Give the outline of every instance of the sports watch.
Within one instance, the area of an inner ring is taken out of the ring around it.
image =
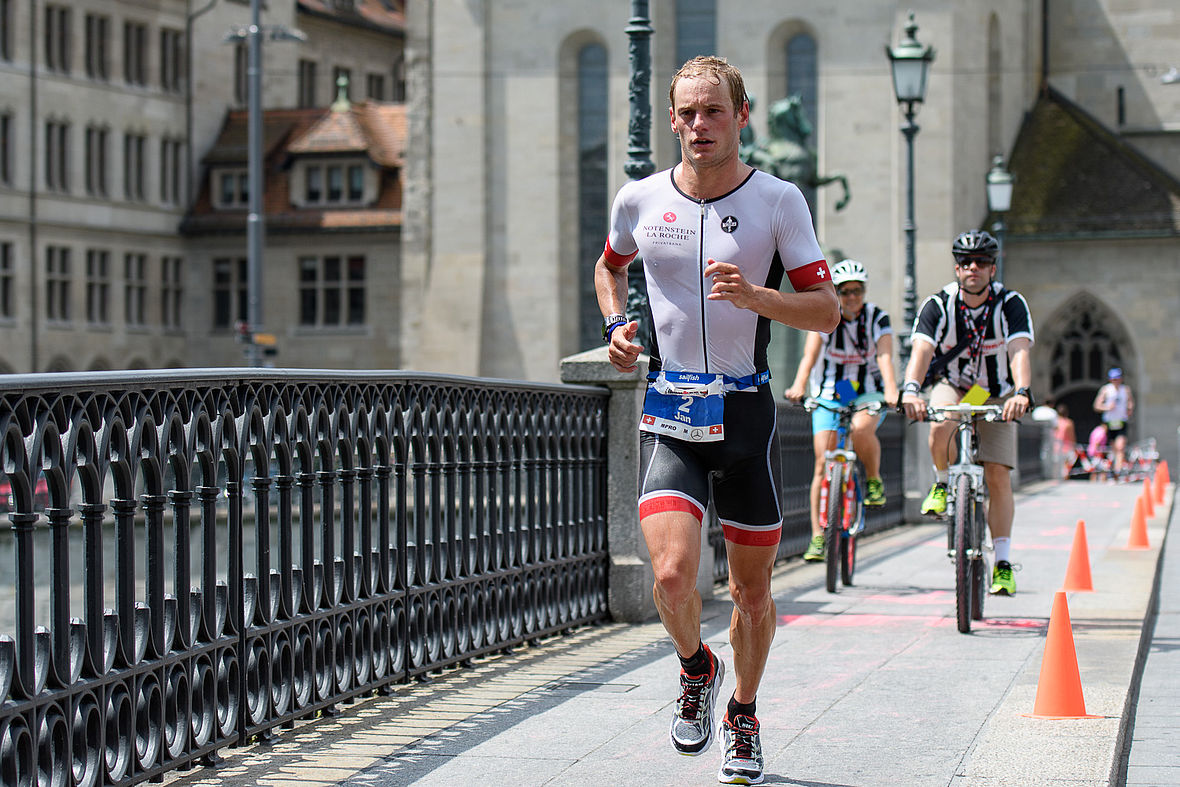
[[[1013,395],[1022,395],[1026,397],[1029,403],[1028,405],[1030,409],[1034,408],[1036,405],[1035,400],[1031,392],[1030,388],[1026,386],[1023,386],[1013,391]]]
[[[613,329],[628,322],[628,318],[625,314],[613,313],[605,317],[602,326],[602,336],[604,343],[609,343]]]

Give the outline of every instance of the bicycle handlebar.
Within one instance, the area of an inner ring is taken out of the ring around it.
[[[950,419],[962,421],[976,420],[980,416],[988,422],[1003,420],[1003,408],[997,405],[975,405],[959,403],[961,404],[939,406],[927,405],[927,418],[932,421],[944,421]]]
[[[881,401],[870,401],[855,405],[832,405],[823,400],[817,399],[809,396],[798,402],[793,402],[795,406],[801,407],[809,413],[818,407],[837,414],[850,413],[866,411],[876,414],[885,409],[885,403]]]

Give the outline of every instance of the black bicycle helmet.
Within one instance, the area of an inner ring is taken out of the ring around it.
[[[986,231],[978,230],[969,230],[958,235],[952,244],[952,253],[955,258],[966,257],[976,258],[985,257],[994,261],[998,253],[999,248],[996,239]]]

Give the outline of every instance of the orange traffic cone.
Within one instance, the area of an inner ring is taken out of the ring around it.
[[[1146,549],[1150,548],[1147,531],[1143,497],[1141,496],[1136,499],[1134,512],[1132,516],[1130,534],[1127,546],[1127,549]]]
[[[1165,488],[1167,484],[1166,473],[1166,462],[1161,462],[1157,467],[1154,477],[1154,481],[1155,503],[1162,505],[1164,501],[1165,492]]]
[[[1154,503],[1154,494],[1149,480],[1145,477],[1141,496],[1144,501],[1144,513],[1146,518],[1152,518],[1155,516]]]
[[[1062,590],[1076,592],[1094,591],[1092,581],[1084,521],[1078,520],[1069,562]]]
[[[1086,713],[1065,591],[1057,591],[1052,605],[1044,653],[1033,711],[1029,716],[1036,718],[1062,719],[1071,718],[1100,718]]]

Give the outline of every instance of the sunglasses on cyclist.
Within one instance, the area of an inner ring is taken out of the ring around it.
[[[966,258],[956,258],[956,266],[960,268],[967,268],[973,265],[979,268],[989,266],[994,264],[994,260],[986,257],[966,257]]]
[[[860,286],[856,286],[854,287],[845,287],[837,288],[837,292],[839,296],[863,296],[865,292],[865,288]]]

